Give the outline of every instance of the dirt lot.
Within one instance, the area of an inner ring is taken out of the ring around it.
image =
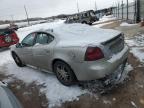
[[[133,69],[130,73],[129,76],[129,78],[122,84],[110,91],[109,93],[101,95],[97,94],[91,94],[93,95],[87,94],[83,95],[79,97],[79,100],[75,100],[77,101],[63,103],[62,106],[58,107],[54,107],[57,108],[102,108],[144,108],[144,67],[130,52],[128,62],[132,65]],[[44,85],[38,86],[37,87],[34,81],[31,85],[27,85],[22,81],[15,79],[15,81],[11,83],[9,83],[9,87],[14,93],[21,102],[24,107],[25,108],[47,108],[49,103],[47,99],[46,98],[45,94],[41,94],[39,88]],[[113,24],[107,25],[102,28],[110,28],[114,29],[115,28],[122,31],[126,34],[127,37],[131,37],[138,33],[138,32],[142,32],[144,29],[139,27],[139,26],[128,28],[130,27],[118,27],[120,24],[120,22],[116,21]],[[0,81],[1,80],[12,76],[6,76],[2,74],[0,74]],[[0,70],[0,73],[2,72],[2,73],[6,70]]]

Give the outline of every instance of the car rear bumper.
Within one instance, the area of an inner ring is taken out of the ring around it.
[[[97,61],[92,61],[86,62],[86,61],[82,63],[74,63],[76,64],[72,67],[75,73],[78,80],[81,81],[86,81],[100,79],[105,77],[113,73],[118,69],[120,65],[124,64],[128,57],[128,54],[129,50],[128,46],[125,46],[123,50],[119,53],[113,56],[112,57],[112,58],[108,60],[104,59]]]

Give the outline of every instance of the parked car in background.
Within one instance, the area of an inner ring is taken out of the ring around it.
[[[12,22],[8,28],[9,28],[9,29],[17,31],[18,29],[18,25],[17,25],[13,23]]]
[[[99,20],[95,14],[93,10],[88,10],[90,11],[86,11],[76,14],[72,15],[69,17],[67,19],[65,23],[79,23],[92,25],[92,23]]]
[[[14,95],[10,90],[11,89],[9,89],[4,85],[0,82],[0,108],[23,108],[19,101],[17,99]]]
[[[22,42],[16,45],[11,47],[11,53],[13,58],[18,66],[21,67],[28,65],[31,65],[47,71],[54,72],[61,83],[67,86],[71,85],[78,81],[87,81],[101,79],[106,78],[106,76],[113,74],[115,74],[115,71],[121,66],[119,65],[125,66],[126,61],[128,57],[128,47],[125,43],[124,40],[124,36],[121,32],[113,30],[104,29],[91,27],[91,26],[80,24],[63,24],[61,25],[53,28],[53,29],[36,31],[31,33],[22,40]],[[123,69],[121,69],[117,76],[121,76]]]
[[[7,28],[5,29],[0,29],[0,47],[8,47],[12,45],[17,44],[19,41],[19,39],[17,35],[14,30],[12,30]]]

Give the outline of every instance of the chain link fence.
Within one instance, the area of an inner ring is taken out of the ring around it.
[[[117,5],[113,10],[113,12],[114,16],[118,18],[119,19],[127,21],[131,23],[133,23],[140,22],[144,17],[144,0],[134,0],[134,2],[130,3],[129,4],[128,0],[126,1],[128,2],[124,4],[122,0],[122,2],[117,4]]]

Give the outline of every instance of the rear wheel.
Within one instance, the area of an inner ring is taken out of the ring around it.
[[[12,56],[16,64],[20,67],[24,67],[25,66],[20,59],[15,53],[12,53]]]
[[[92,25],[92,23],[89,23],[89,25]]]
[[[82,24],[87,24],[87,22],[85,21],[83,21]]]
[[[56,74],[57,78],[63,85],[68,86],[73,85],[76,81],[76,77],[69,65],[61,61],[56,61],[58,62],[54,63],[54,71]]]

